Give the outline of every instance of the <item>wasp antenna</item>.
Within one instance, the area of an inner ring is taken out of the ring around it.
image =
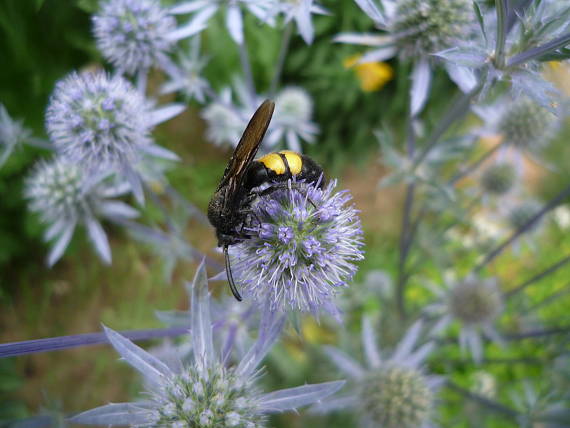
[[[232,273],[231,268],[229,255],[228,251],[228,247],[227,245],[223,247],[223,249],[225,260],[225,265],[226,273],[228,281],[231,291],[233,295],[236,299],[237,300],[241,302],[243,300],[240,294],[237,289]]]

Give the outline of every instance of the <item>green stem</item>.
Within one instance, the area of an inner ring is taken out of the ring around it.
[[[505,62],[505,50],[507,30],[507,17],[508,13],[507,4],[507,0],[495,0],[496,9],[497,17],[497,31],[495,53],[495,64],[498,69],[504,68]]]
[[[289,22],[286,26],[283,33],[281,45],[274,74],[270,85],[269,94],[269,98],[273,98],[276,92],[278,85],[280,81],[283,70],[286,57],[288,52],[293,31],[293,23]]]

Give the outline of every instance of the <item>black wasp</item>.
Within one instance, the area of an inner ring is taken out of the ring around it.
[[[317,183],[322,175],[322,168],[307,156],[290,151],[282,151],[268,154],[258,159],[253,160],[266,132],[272,117],[275,105],[271,100],[265,100],[253,115],[233,153],[225,170],[222,178],[208,206],[208,217],[211,224],[215,227],[219,246],[223,248],[227,278],[233,295],[238,301],[242,300],[233,278],[228,251],[229,246],[240,242],[251,237],[243,230],[251,211],[251,203],[259,196],[266,195],[279,188],[284,188],[277,183],[284,183],[294,176],[307,182]],[[258,191],[253,190],[263,184],[270,184],[265,189]]]

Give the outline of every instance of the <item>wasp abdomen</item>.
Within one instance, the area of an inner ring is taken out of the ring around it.
[[[322,169],[313,160],[308,157],[292,151],[285,150],[278,152],[270,153],[252,162],[249,167],[245,177],[244,187],[248,189],[252,189],[265,183],[274,182],[284,182],[294,176],[309,182],[316,182],[322,174]]]

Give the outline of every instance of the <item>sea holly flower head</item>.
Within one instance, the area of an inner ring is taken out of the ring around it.
[[[513,189],[517,178],[515,166],[508,162],[498,162],[493,164],[492,164],[485,168],[480,177],[480,185],[483,191],[493,196],[501,196],[506,194]]]
[[[233,105],[223,101],[214,101],[205,108],[200,116],[207,122],[206,137],[207,139],[217,145],[227,144],[233,146],[237,144],[247,123]]]
[[[210,87],[209,83],[203,76],[203,70],[208,61],[207,58],[201,57],[199,52],[200,44],[200,37],[196,36],[192,38],[190,50],[181,55],[178,65],[173,65],[166,70],[170,79],[161,87],[161,93],[166,94],[174,92],[180,92],[189,100],[194,99],[200,103],[206,102],[206,92]]]
[[[301,140],[314,143],[314,139],[319,130],[318,126],[311,120],[313,109],[313,102],[309,94],[301,88],[297,87],[286,87],[275,97],[275,111],[274,116],[269,128],[269,133],[267,139],[267,143],[271,146],[277,144],[278,141],[284,138],[289,149],[297,152],[301,152]]]
[[[420,113],[426,102],[431,83],[432,69],[436,62],[433,54],[440,50],[454,46],[459,39],[470,36],[475,18],[471,0],[403,0],[396,2],[392,0],[381,0],[377,3],[372,0],[355,0],[358,5],[374,22],[375,26],[387,34],[375,34],[341,33],[334,38],[336,42],[370,46],[374,48],[363,55],[358,62],[362,63],[384,61],[398,55],[402,58],[413,60],[412,85],[410,92],[411,112],[414,116]],[[462,65],[452,64],[446,66],[449,76],[465,93],[475,88],[477,81],[473,72]]]
[[[57,151],[68,160],[80,164],[82,169],[92,172],[107,170],[117,171],[128,180],[138,198],[142,200],[142,190],[134,166],[145,154],[173,160],[179,159],[175,154],[155,144],[151,136],[151,131],[154,126],[180,113],[185,107],[176,103],[153,110],[149,101],[126,80],[119,76],[110,76],[103,72],[72,73],[57,83],[47,108],[46,123],[48,134]]]
[[[119,70],[131,74],[140,71],[145,71],[156,65],[165,65],[168,61],[168,55],[175,42],[174,33],[176,29],[176,22],[166,9],[162,8],[159,0],[107,0],[102,5],[98,14],[93,17],[94,32],[98,48],[105,58]]]
[[[399,0],[394,11],[393,19],[390,23],[390,29],[399,51],[400,56],[404,58],[413,58],[417,56],[436,52],[453,46],[456,41],[466,36],[466,31],[473,22],[474,16],[472,2],[468,0]]]
[[[244,295],[262,304],[268,305],[271,311],[299,311],[317,314],[320,309],[338,317],[338,311],[332,299],[356,273],[357,267],[354,262],[363,259],[363,239],[361,225],[355,207],[348,204],[351,198],[347,191],[335,192],[336,180],[331,181],[320,189],[317,183],[306,183],[302,181],[290,180],[285,186],[257,199],[252,206],[251,223],[248,228],[250,238],[230,247],[233,274]]]
[[[319,413],[326,413],[337,409],[353,410],[359,417],[363,428],[425,428],[434,426],[431,420],[435,405],[435,396],[443,381],[441,377],[426,374],[422,367],[425,359],[433,349],[433,343],[416,346],[423,325],[419,322],[412,325],[394,351],[388,358],[382,356],[377,346],[375,335],[370,319],[362,318],[362,339],[367,365],[362,365],[348,354],[334,347],[327,347],[326,352],[333,363],[343,372],[353,380],[350,391],[342,396],[314,406],[312,410]]]
[[[552,139],[555,135],[558,128],[558,119],[554,114],[542,107],[532,100],[526,97],[522,97],[510,102],[503,111],[497,123],[497,129],[504,140],[504,142],[522,150],[535,149],[545,147]]]
[[[525,225],[539,212],[542,207],[540,203],[533,199],[529,199],[518,203],[512,204],[508,209],[506,217],[507,222],[513,230],[517,230]],[[540,218],[538,221],[532,224],[528,230],[531,231],[537,231],[543,223]]]
[[[189,361],[171,366],[152,355],[111,329],[105,328],[105,332],[110,342],[126,361],[143,375],[147,389],[144,401],[110,404],[87,411],[73,417],[71,421],[75,423],[112,426],[125,425],[136,427],[160,426],[210,428],[265,428],[268,414],[295,409],[324,399],[342,387],[343,381],[306,385],[263,394],[258,382],[261,372],[257,368],[279,335],[283,326],[283,318],[267,312],[262,319],[258,340],[236,365],[231,365],[214,345],[212,324],[210,316],[210,301],[204,263],[198,269],[194,282],[190,285],[192,296],[190,338],[192,345],[192,354]]]
[[[425,311],[440,316],[433,329],[433,333],[437,334],[448,327],[451,323],[456,322],[460,324],[460,329],[459,341],[462,349],[468,349],[477,363],[482,360],[483,352],[482,334],[500,344],[502,340],[493,326],[503,311],[503,304],[500,290],[496,278],[482,278],[474,275],[470,275],[461,280],[449,279],[445,289],[429,285],[433,292],[439,297],[439,301],[427,307]]]
[[[40,161],[26,181],[26,188],[25,193],[29,203],[30,210],[38,214],[43,222],[48,226],[44,236],[46,241],[56,240],[47,259],[48,265],[52,265],[62,256],[70,241],[77,225],[84,225],[99,256],[107,263],[111,263],[111,253],[109,243],[98,218],[107,218],[113,220],[130,219],[138,216],[138,212],[123,202],[109,199],[123,194],[129,189],[124,186],[117,186],[111,182],[103,174],[97,177],[89,176],[78,164],[55,158],[50,161]]]

